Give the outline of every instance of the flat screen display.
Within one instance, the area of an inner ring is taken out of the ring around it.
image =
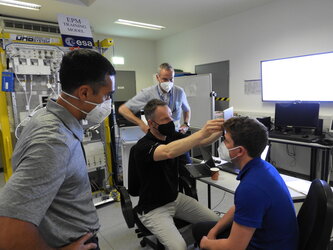
[[[115,113],[117,125],[120,127],[131,126],[137,126],[137,125],[129,121],[121,115],[118,111],[119,107],[127,101],[115,101],[114,103],[115,109]],[[139,118],[141,117],[141,113],[139,112],[134,115]]]
[[[262,101],[311,101],[315,102],[322,101],[333,101],[333,72],[332,68],[333,62],[333,52],[329,52],[325,53],[316,54],[271,60],[261,61]]]
[[[297,128],[316,128],[318,124],[319,114],[319,103],[275,103],[275,129],[284,129],[288,127]]]

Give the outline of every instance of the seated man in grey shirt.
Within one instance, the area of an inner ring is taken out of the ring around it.
[[[57,101],[50,100],[46,107],[38,111],[25,126],[15,147],[12,160],[14,173],[0,193],[0,249],[98,249],[98,239],[92,235],[99,229],[99,222],[96,210],[92,201],[91,189],[82,145],[83,131],[80,121],[85,119],[93,123],[100,123],[111,113],[111,103],[110,96],[114,89],[114,80],[115,70],[109,61],[99,53],[89,50],[82,49],[73,51],[64,56],[61,64],[60,76],[62,92]]]
[[[167,63],[162,63],[159,68],[159,72],[156,76],[158,84],[141,90],[138,94],[124,104],[119,107],[119,113],[123,116],[128,120],[139,126],[146,134],[149,128],[141,119],[133,115],[143,109],[148,102],[153,99],[159,99],[167,103],[172,113],[172,117],[175,124],[176,130],[182,133],[186,133],[190,125],[190,107],[187,100],[186,95],[183,89],[173,84],[174,80],[174,70],[171,65]],[[184,123],[180,126],[180,122],[182,111],[183,113]]]

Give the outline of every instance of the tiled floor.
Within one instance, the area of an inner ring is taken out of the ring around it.
[[[100,220],[101,228],[98,234],[101,250],[143,250],[149,248],[141,248],[140,243],[140,239],[137,238],[133,227],[132,229],[128,229],[123,217],[121,210],[121,206],[120,202],[115,202],[99,207],[97,209]],[[212,210],[225,213],[233,203],[233,195],[222,191],[212,187]],[[207,206],[207,185],[201,182],[197,182],[197,186],[199,201]],[[4,183],[3,173],[0,173],[0,190]],[[187,239],[190,239],[191,231],[189,230],[185,233]],[[137,204],[137,198],[132,198],[133,205]],[[301,204],[297,204],[295,205],[297,212],[299,209]],[[193,249],[193,246],[189,246],[188,250]]]
[[[140,239],[137,238],[133,227],[132,229],[128,229],[122,214],[120,202],[115,202],[96,208],[100,219],[101,228],[98,234],[101,250],[143,250],[149,248],[142,248],[140,245]],[[212,187],[212,207],[214,211],[222,212],[226,212],[233,203],[233,196],[220,190],[216,189]],[[198,182],[197,186],[199,201],[206,205],[207,205],[207,185],[200,182]],[[0,191],[5,182],[4,181],[3,173],[0,173]],[[185,233],[185,239],[191,240],[191,232],[190,229]],[[132,202],[134,206],[138,200],[136,197],[132,198]],[[190,245],[189,249],[194,249]]]
[[[99,236],[101,249],[109,250],[124,250],[131,249],[136,250],[143,249],[149,249],[147,248],[141,248],[140,243],[139,245],[140,240],[136,236],[133,229],[128,229],[122,215],[120,203],[115,201],[114,203],[101,207],[97,209],[99,216],[101,225],[101,229],[98,235]],[[222,212],[226,212],[233,203],[233,196],[218,189],[212,188],[212,207],[214,211]],[[197,187],[198,191],[199,201],[206,205],[207,205],[207,185],[200,182],[198,182]],[[185,238],[191,241],[191,233],[190,229],[185,232]],[[132,203],[135,204],[137,203],[137,198],[132,198]],[[189,246],[188,250],[189,249],[193,249],[193,246]]]

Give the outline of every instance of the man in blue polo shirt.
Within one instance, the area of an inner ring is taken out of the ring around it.
[[[296,216],[292,200],[287,187],[275,167],[260,158],[261,153],[267,144],[268,140],[267,131],[265,127],[256,120],[245,117],[234,117],[225,122],[223,125],[225,132],[225,138],[219,149],[220,157],[231,162],[241,170],[237,178],[241,182],[235,192],[234,205],[218,222],[205,222],[196,224],[193,228],[193,234],[200,247],[206,249],[240,249],[291,250],[297,249],[298,237],[298,229]]]

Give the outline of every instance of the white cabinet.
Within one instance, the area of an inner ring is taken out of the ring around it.
[[[123,184],[127,189],[128,187],[128,165],[130,149],[137,143],[137,141],[145,135],[141,129],[137,126],[132,126],[134,127],[124,127],[120,128],[120,137],[121,155],[121,159],[122,163],[121,164],[122,168]]]

